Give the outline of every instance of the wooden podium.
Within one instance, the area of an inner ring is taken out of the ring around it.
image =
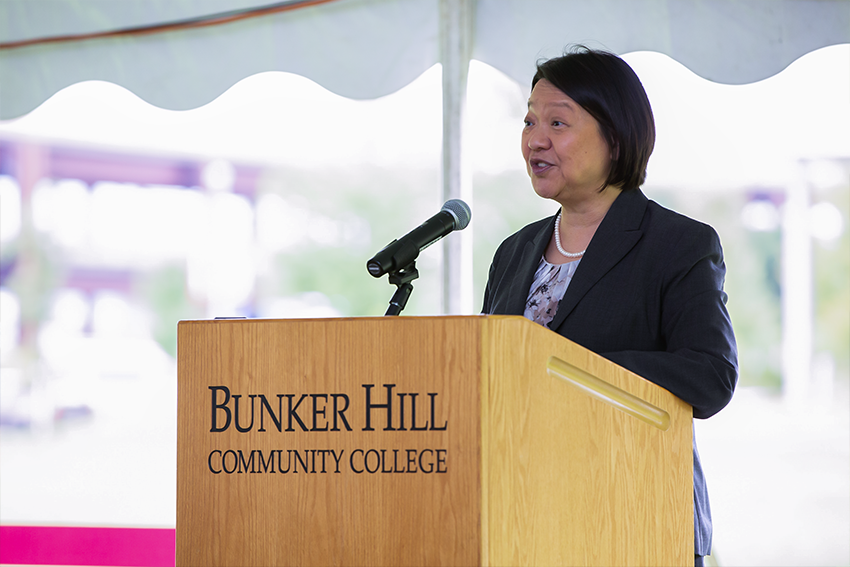
[[[538,325],[519,317],[474,316],[470,317],[398,317],[297,320],[215,320],[178,323],[177,566],[332,565],[498,565],[693,565],[692,408],[661,388]]]

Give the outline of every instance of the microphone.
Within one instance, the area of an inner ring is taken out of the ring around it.
[[[471,219],[471,211],[469,207],[464,201],[457,199],[451,199],[444,204],[441,211],[398,240],[394,240],[367,262],[367,269],[372,276],[377,278],[385,274],[405,268],[417,258],[420,252],[432,244],[455,230],[462,230],[467,227]]]

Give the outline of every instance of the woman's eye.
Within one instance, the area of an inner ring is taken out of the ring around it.
[[[561,126],[565,125],[562,121],[556,120],[552,122],[552,126]]]

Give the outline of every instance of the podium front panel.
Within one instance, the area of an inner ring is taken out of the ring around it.
[[[180,322],[179,328],[177,565],[480,565],[480,435],[480,336],[475,318],[383,318],[328,320],[228,320]]]

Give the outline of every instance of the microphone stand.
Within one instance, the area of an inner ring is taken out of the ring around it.
[[[396,285],[397,289],[390,301],[385,316],[397,316],[404,309],[413,290],[413,286],[410,282],[418,278],[419,274],[415,266],[415,260],[405,267],[388,273],[389,283]]]

